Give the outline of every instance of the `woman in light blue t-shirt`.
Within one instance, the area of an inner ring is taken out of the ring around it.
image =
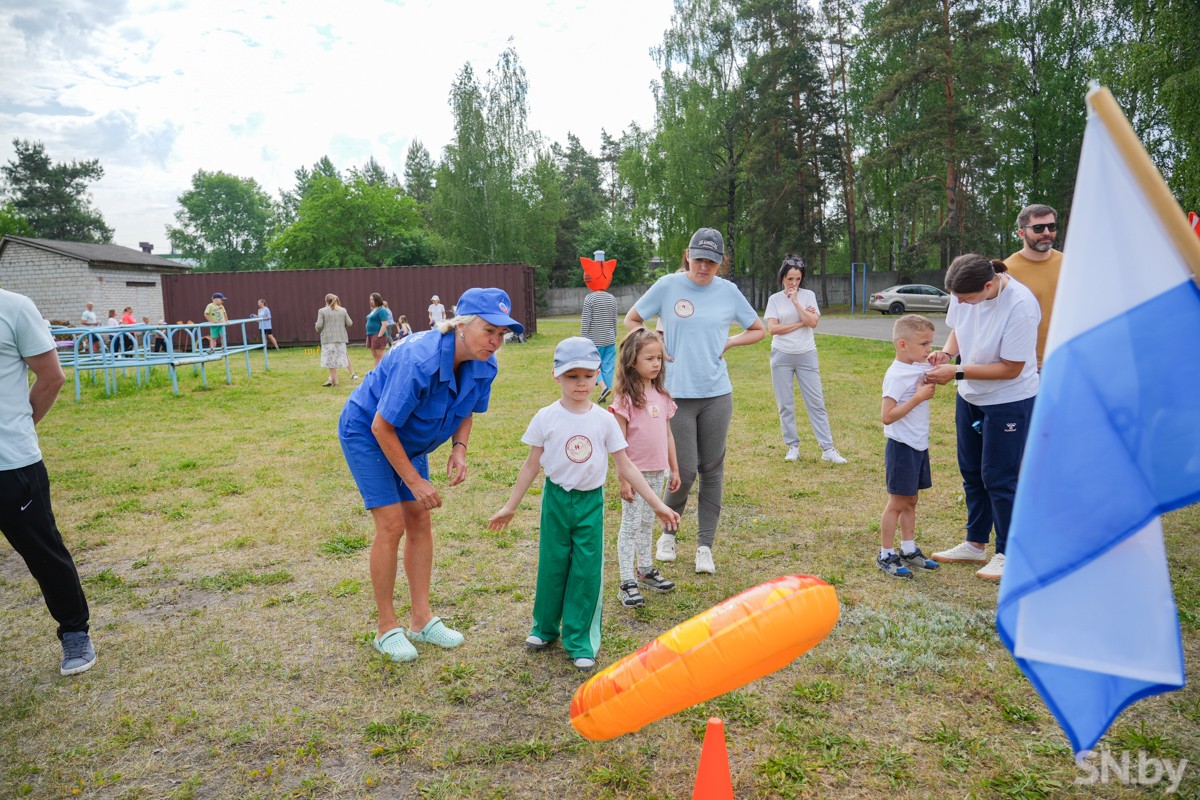
[[[712,228],[697,229],[684,255],[684,271],[661,277],[637,302],[624,319],[629,331],[645,327],[645,321],[657,315],[669,363],[665,383],[678,408],[670,424],[676,444],[681,483],[678,490],[668,493],[665,504],[682,514],[693,482],[699,477],[698,508],[698,545],[695,560],[696,573],[715,573],[712,549],[721,512],[726,441],[732,414],[732,387],[723,355],[728,348],[760,342],[766,332],[762,321],[734,283],[717,276],[726,261],[722,234]],[[658,541],[656,557],[662,561],[675,561],[676,536],[665,532]],[[735,322],[745,330],[730,337],[730,326]]]

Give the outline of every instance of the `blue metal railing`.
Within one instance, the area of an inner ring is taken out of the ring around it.
[[[269,358],[265,340],[251,344],[246,325],[258,325],[258,318],[227,321],[220,348],[205,348],[202,329],[208,324],[148,325],[132,325],[108,327],[50,327],[56,341],[62,367],[73,369],[76,401],[81,401],[81,375],[87,372],[95,383],[97,371],[103,374],[106,394],[116,394],[119,377],[128,377],[128,371],[133,370],[136,383],[140,389],[144,379],[148,384],[153,367],[160,366],[167,368],[175,395],[179,394],[177,371],[179,367],[192,365],[194,374],[199,374],[203,385],[207,387],[206,363],[224,360],[226,384],[232,384],[231,357],[244,353],[247,376],[252,374],[250,355],[252,351],[262,350],[265,370],[269,371]],[[242,344],[229,346],[227,333],[234,326],[240,326]]]

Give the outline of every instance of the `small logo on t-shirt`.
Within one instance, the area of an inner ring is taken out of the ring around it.
[[[1005,432],[1016,432],[1017,428],[1017,422],[1008,422],[1005,426]]]
[[[583,463],[590,459],[593,451],[593,446],[589,439],[583,435],[574,435],[566,442],[565,449],[566,456],[573,462],[578,463]]]
[[[674,306],[674,311],[677,317],[685,318],[693,315],[695,311],[695,307],[691,301],[686,299],[679,299]]]
[[[660,410],[658,404],[651,404],[648,408],[648,412],[650,417],[656,419],[660,417]]]

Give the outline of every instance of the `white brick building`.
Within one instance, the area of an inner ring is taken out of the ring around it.
[[[119,316],[124,307],[132,305],[136,319],[148,316],[156,323],[163,316],[162,274],[187,273],[191,267],[135,249],[114,245],[81,243],[10,236],[5,236],[0,242],[0,288],[30,297],[44,317],[51,321],[78,324],[86,302],[92,301],[98,318],[102,323],[109,309],[116,309]]]

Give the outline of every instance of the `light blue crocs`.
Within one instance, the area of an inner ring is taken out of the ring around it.
[[[415,660],[418,656],[418,652],[405,635],[404,628],[395,628],[381,635],[376,635],[374,642],[375,649],[395,661],[406,662]]]
[[[408,630],[408,639],[414,642],[420,642],[432,644],[448,649],[457,647],[463,643],[464,639],[462,634],[445,626],[439,617],[435,616],[421,631]]]

